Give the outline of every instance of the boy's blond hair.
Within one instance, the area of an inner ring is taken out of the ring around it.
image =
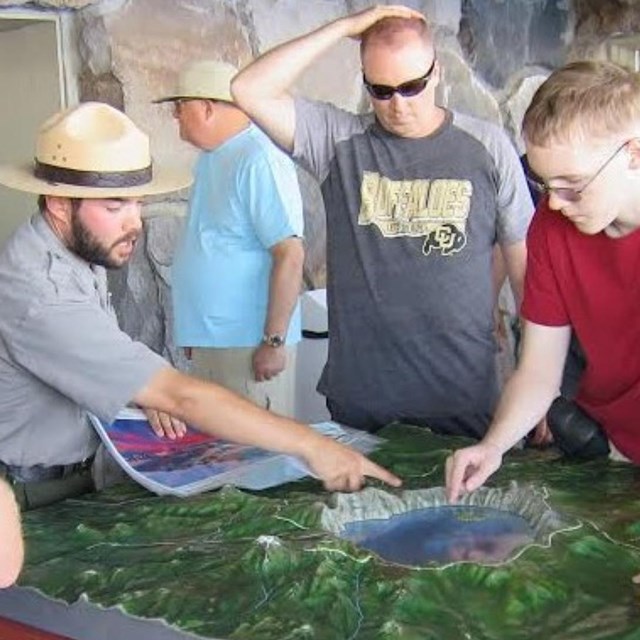
[[[610,137],[616,134],[626,134],[639,128],[640,122],[640,74],[630,72],[615,64],[608,62],[581,61],[568,64],[552,73],[536,92],[523,118],[522,133],[526,142],[536,146],[545,146],[553,142],[597,139]]]

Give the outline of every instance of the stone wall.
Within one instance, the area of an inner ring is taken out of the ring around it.
[[[364,0],[49,0],[34,2],[0,0],[0,7],[33,6],[49,11],[73,11],[76,41],[66,45],[78,59],[77,90],[81,100],[100,99],[123,109],[151,134],[155,160],[187,165],[195,159],[195,151],[180,141],[168,107],[150,103],[170,89],[181,66],[192,58],[215,57],[240,66],[274,45],[342,15],[372,4]],[[508,0],[405,0],[406,4],[426,13],[437,27],[438,55],[446,72],[438,95],[442,104],[502,124],[521,151],[518,133],[522,115],[533,93],[551,69],[574,57],[604,57],[606,36],[640,28],[640,8],[634,0]],[[130,267],[111,277],[114,294],[124,328],[178,363],[184,364],[170,343],[169,273],[173,248],[183,220],[188,194],[182,193],[165,200],[157,200],[146,206],[146,238]],[[356,111],[368,108],[361,83],[357,44],[344,40],[304,74],[294,90]],[[312,288],[324,285],[324,213],[315,180],[301,173],[307,231],[306,287]]]

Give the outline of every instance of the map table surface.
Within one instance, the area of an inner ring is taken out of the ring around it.
[[[640,588],[632,583],[633,575],[640,573],[640,468],[604,460],[576,463],[563,460],[557,453],[528,450],[509,453],[501,470],[488,482],[491,487],[507,487],[513,480],[545,492],[549,506],[581,525],[553,537],[549,546],[532,545],[513,560],[492,566],[467,561],[442,567],[412,568],[390,564],[321,528],[323,506],[332,505],[333,497],[311,478],[261,492],[242,491],[229,487],[184,499],[156,496],[132,484],[24,514],[27,559],[18,590],[33,592],[54,602],[87,605],[98,611],[117,611],[121,617],[152,623],[168,637],[262,640],[477,639],[498,640],[543,638],[584,640],[605,638],[640,639]],[[379,434],[387,440],[372,457],[405,479],[402,491],[442,486],[444,460],[453,449],[468,443],[462,439],[440,437],[412,427],[392,424]]]

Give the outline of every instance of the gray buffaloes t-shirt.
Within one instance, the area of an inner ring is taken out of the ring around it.
[[[496,242],[508,244],[523,240],[534,210],[518,157],[506,136],[497,126],[451,112],[444,123],[434,134],[418,140],[391,135],[376,122],[372,114],[357,116],[327,104],[297,99],[294,158],[319,178],[327,216],[328,295],[330,340],[328,361],[318,389],[335,402],[359,406],[387,421],[402,417],[445,417],[493,410],[497,397],[493,325],[492,250]]]
[[[98,442],[87,418],[87,409],[109,422],[167,362],[142,344],[134,342],[120,330],[108,299],[105,270],[100,267],[92,267],[69,252],[56,237],[42,216],[38,214],[21,226],[7,242],[0,253],[0,458],[4,463],[27,466],[67,464],[84,459],[95,451]]]

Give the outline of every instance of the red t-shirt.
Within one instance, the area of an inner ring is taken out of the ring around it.
[[[572,326],[586,355],[587,367],[582,377],[576,400],[582,408],[602,425],[610,439],[621,452],[635,462],[640,464],[640,229],[622,238],[610,238],[603,233],[591,236],[580,233],[575,226],[560,214],[549,209],[545,200],[540,205],[530,227],[527,240],[528,258],[522,314],[528,321],[547,326]]]

